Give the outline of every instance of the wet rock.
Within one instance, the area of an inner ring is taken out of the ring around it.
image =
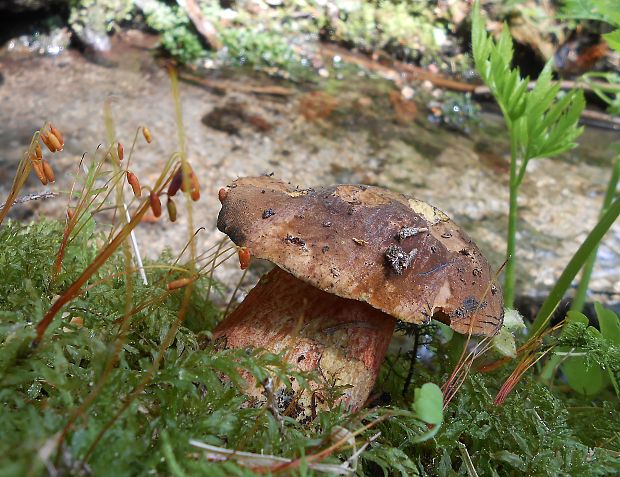
[[[111,48],[111,43],[106,31],[101,31],[88,25],[84,25],[79,28],[74,30],[76,36],[84,48],[89,49],[95,52],[108,52]]]
[[[3,50],[12,56],[23,57],[32,55],[51,56],[55,56],[66,50],[69,46],[71,39],[71,34],[68,28],[57,28],[47,33],[39,31],[32,34],[24,34],[9,40],[4,45]]]
[[[231,135],[239,135],[239,131],[243,123],[244,115],[241,104],[237,103],[229,103],[222,107],[217,107],[202,117],[202,122],[204,125],[216,130],[224,132]]]
[[[111,48],[111,44],[109,34],[118,24],[127,19],[134,7],[131,0],[104,0],[106,1],[88,2],[82,2],[79,7],[72,10],[69,22],[76,38],[82,47],[93,52],[108,52]]]

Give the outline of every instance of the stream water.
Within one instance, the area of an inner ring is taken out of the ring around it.
[[[181,94],[188,155],[201,183],[202,198],[195,207],[194,224],[206,228],[197,238],[200,251],[222,238],[214,226],[219,208],[217,190],[238,177],[268,173],[303,186],[343,182],[375,184],[406,193],[436,205],[467,230],[497,268],[504,261],[508,190],[508,141],[499,116],[483,113],[481,125],[471,125],[468,135],[429,122],[423,105],[405,115],[395,112],[389,91],[398,91],[391,82],[356,73],[311,84],[291,84],[237,72],[211,71],[205,77],[219,82],[217,88],[181,82]],[[0,195],[5,198],[17,164],[32,135],[48,119],[65,133],[65,151],[52,159],[58,181],[51,189],[65,191],[84,151],[91,154],[105,138],[102,114],[104,100],[112,98],[118,138],[128,148],[139,125],[148,125],[155,139],[151,145],[138,141],[132,167],[144,185],[154,183],[166,158],[178,149],[174,109],[168,76],[149,50],[151,40],[130,31],[118,37],[112,53],[102,61],[92,62],[72,50],[53,57],[19,54],[5,49],[0,55]],[[581,147],[557,159],[532,162],[521,188],[518,251],[519,294],[539,296],[549,289],[596,220],[608,178],[613,152],[609,146],[619,138],[617,133],[588,128],[581,141]],[[606,302],[620,299],[620,224],[616,225],[604,240],[592,281],[592,289]],[[144,222],[136,232],[143,254],[155,258],[166,246],[179,251],[187,240],[186,214],[182,213],[174,225],[166,219]],[[12,215],[25,221],[36,216],[61,216],[65,211],[66,197],[17,206]],[[218,277],[233,287],[239,273],[235,262],[218,270]],[[287,87],[291,94],[254,94],[247,89],[258,85]],[[31,177],[24,192],[45,190]],[[326,92],[324,96],[307,94],[316,90]],[[318,113],[308,113],[319,102]]]

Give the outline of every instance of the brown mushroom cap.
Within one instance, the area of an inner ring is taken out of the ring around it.
[[[346,298],[362,301],[403,321],[414,323],[426,323],[432,317],[447,323],[457,332],[479,335],[495,335],[503,322],[503,306],[500,286],[496,283],[494,271],[473,241],[440,210],[422,201],[378,187],[358,185],[336,185],[300,190],[274,178],[262,176],[239,179],[232,184],[224,198],[218,220],[218,228],[240,246],[248,247],[254,257],[268,260],[321,290]]]

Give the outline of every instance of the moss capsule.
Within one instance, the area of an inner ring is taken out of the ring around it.
[[[156,217],[160,217],[162,213],[162,207],[161,202],[158,195],[155,191],[152,190],[149,195],[150,205],[151,208],[154,216]]]
[[[177,212],[176,205],[172,199],[168,198],[166,205],[169,218],[171,222],[175,222],[177,217]]]
[[[244,270],[248,268],[250,264],[251,260],[251,253],[249,248],[245,247],[241,247],[238,251],[238,255],[240,267],[241,270]]]
[[[55,176],[52,168],[48,161],[44,160],[41,162],[42,165],[43,172],[48,182],[55,182]]]
[[[145,137],[146,142],[150,144],[152,141],[152,136],[150,131],[147,127],[143,127],[142,131],[143,133],[144,139]]]

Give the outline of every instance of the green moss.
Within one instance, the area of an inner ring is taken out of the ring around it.
[[[382,50],[395,54],[402,59],[431,62],[437,59],[440,48],[437,39],[445,36],[445,20],[436,18],[430,2],[339,2],[337,15],[330,14],[321,2],[291,2],[267,13],[251,14],[240,5],[233,5],[233,10],[227,10],[210,3],[201,4],[203,14],[211,21],[218,31],[223,46],[222,50],[216,57],[232,64],[248,66],[283,76],[304,77],[303,59],[291,45],[295,43],[302,44],[313,38],[323,35],[336,42],[344,42],[369,51]],[[175,57],[185,62],[191,62],[208,57],[201,41],[183,10],[174,4],[152,0],[140,3],[148,25],[162,33],[162,47]]]
[[[145,19],[148,26],[161,33],[160,43],[163,49],[175,58],[184,63],[192,63],[207,56],[207,52],[184,11],[177,6],[170,6],[164,3],[152,1],[145,4],[142,8],[145,15]]]
[[[87,464],[95,475],[255,475],[235,462],[209,462],[188,443],[193,438],[221,447],[294,458],[312,454],[333,444],[332,432],[340,427],[353,431],[388,412],[395,415],[359,435],[358,446],[380,430],[381,434],[359,457],[357,476],[467,475],[460,443],[465,446],[478,475],[610,475],[620,467],[619,419],[616,402],[596,402],[553,391],[527,378],[500,408],[491,403],[507,372],[470,376],[445,412],[440,430],[430,442],[416,442],[429,428],[415,417],[415,388],[430,380],[441,385],[454,365],[446,356],[458,348],[435,327],[424,328],[422,342],[430,342],[423,361],[417,362],[413,385],[403,397],[402,390],[409,366],[406,358],[390,355],[384,364],[376,389],[382,393],[380,406],[351,416],[340,408],[320,413],[315,421],[305,426],[285,416],[282,434],[276,419],[265,407],[251,407],[241,390],[240,368],[249,371],[260,381],[269,375],[282,378],[292,374],[302,383],[313,376],[296,373],[277,356],[244,350],[218,351],[208,337],[222,313],[206,299],[206,279],[200,280],[192,293],[188,315],[152,380],[102,437]],[[37,348],[32,348],[33,328],[58,294],[93,260],[100,239],[92,220],[69,247],[57,290],[51,287],[48,277],[64,225],[46,221],[25,225],[6,223],[0,230],[0,266],[3,270],[0,291],[0,419],[3,424],[0,442],[0,475],[47,475],[48,468],[74,475],[91,444],[144,377],[177,315],[183,293],[176,293],[133,316],[125,344],[106,384],[69,431],[57,460],[54,443],[71,415],[100,381],[106,363],[112,355],[125,307],[126,291],[122,257],[114,255],[92,279],[92,283],[114,275],[67,305]],[[149,270],[150,286],[135,282],[135,304],[158,296],[164,289],[165,270]],[[352,450],[341,448],[325,459],[325,463],[339,463],[350,457]],[[317,475],[303,466],[290,475]],[[80,328],[70,324],[73,317],[81,317],[85,325]]]
[[[69,22],[74,30],[79,34],[88,29],[97,34],[105,34],[116,28],[122,21],[131,19],[134,8],[134,0],[71,0],[70,5],[71,9]]]
[[[300,75],[303,69],[300,56],[294,52],[289,43],[282,35],[274,32],[266,31],[259,28],[238,27],[238,28],[225,29],[220,31],[221,39],[226,50],[226,54],[231,63],[242,66],[246,65],[276,73],[282,76],[291,76],[296,77]]]
[[[380,1],[378,2],[342,2],[337,16],[331,16],[327,15],[323,18],[324,26],[333,40],[346,42],[370,51],[379,50],[393,51],[408,59],[419,59],[422,53],[433,53],[438,51],[438,46],[434,35],[441,30],[441,26],[435,27],[436,18],[432,15],[432,7],[429,2],[398,2]]]
[[[579,428],[573,428],[569,420],[571,403],[551,393],[547,387],[526,378],[502,406],[490,405],[496,390],[493,378],[477,375],[470,378],[458,395],[452,409],[455,418],[448,420],[443,431],[436,439],[435,448],[452,467],[463,472],[464,466],[458,447],[458,441],[465,445],[479,475],[545,475],[552,476],[575,475],[586,476],[609,475],[620,467],[617,451],[618,442],[609,448],[605,440],[614,438],[614,431],[609,432],[611,426],[620,426],[620,419],[608,410],[611,403],[596,408],[599,412],[590,414],[590,425],[599,430],[596,439],[585,439]],[[609,431],[600,433],[600,426]],[[444,471],[439,475],[451,475]],[[609,419],[615,422],[610,426]]]

